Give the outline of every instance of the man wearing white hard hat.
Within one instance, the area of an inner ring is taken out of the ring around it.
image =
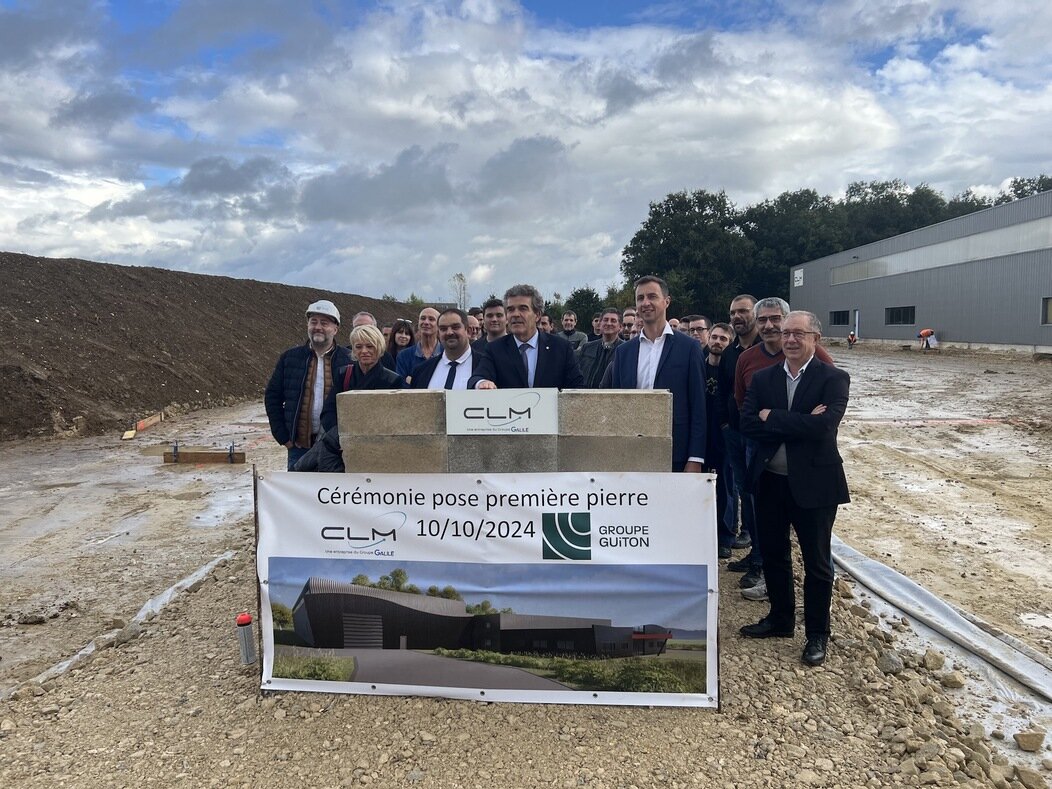
[[[292,470],[296,463],[310,448],[321,432],[320,417],[325,399],[334,383],[335,371],[350,364],[352,360],[348,349],[334,343],[340,324],[340,312],[330,300],[319,300],[309,305],[306,311],[308,339],[306,343],[289,349],[280,356],[265,391],[265,404],[272,434],[277,442],[288,449],[288,469]]]

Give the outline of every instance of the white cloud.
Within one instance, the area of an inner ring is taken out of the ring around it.
[[[88,4],[61,30],[53,23],[20,27],[41,40],[37,62],[28,43],[0,65],[1,248],[212,271],[357,291],[448,299],[448,277],[468,266],[470,282],[497,290],[525,278],[549,293],[588,284],[600,289],[617,277],[620,251],[646,216],[647,204],[680,189],[724,189],[741,205],[805,186],[836,194],[851,180],[900,177],[954,194],[973,185],[988,190],[1012,175],[1035,175],[1052,167],[1045,142],[1052,132],[1050,4],[935,0],[785,2],[785,15],[761,26],[683,30],[670,23],[570,29],[545,27],[511,0],[384,4],[346,25],[326,25],[275,0],[262,2],[251,26],[235,11],[187,1],[152,44],[158,53],[128,52],[107,38]],[[267,49],[199,62],[193,52],[226,44],[249,29],[274,32]]]

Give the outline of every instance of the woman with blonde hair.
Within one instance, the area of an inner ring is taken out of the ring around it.
[[[404,384],[398,375],[380,364],[386,348],[386,344],[382,332],[373,325],[361,325],[352,329],[350,336],[350,349],[355,360],[352,364],[337,369],[335,385],[331,387],[321,413],[321,427],[326,431],[337,425],[336,404],[336,395],[341,392],[355,390],[402,389]]]

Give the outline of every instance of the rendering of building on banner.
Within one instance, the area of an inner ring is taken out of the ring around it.
[[[967,347],[1007,347],[1038,353],[1052,353],[1052,190],[805,263],[790,270],[790,306],[814,312],[822,322],[824,336],[846,338],[851,330],[864,341],[914,342],[924,328],[933,328],[940,342]]]
[[[502,613],[468,614],[463,601],[381,589],[312,576],[306,582],[292,610],[296,634],[307,645],[318,648],[449,649],[477,649],[504,653],[527,652],[625,657],[662,654],[671,635],[668,628],[653,624],[632,627],[618,627],[604,619]]]

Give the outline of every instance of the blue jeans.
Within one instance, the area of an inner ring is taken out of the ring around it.
[[[726,426],[723,430],[725,456],[725,473],[727,477],[727,504],[724,521],[724,533],[735,534],[737,530],[740,499],[740,507],[742,528],[753,541],[749,556],[750,563],[756,566],[762,565],[756,526],[754,503],[751,495],[744,491],[747,465],[747,452],[746,447],[749,442],[738,431]]]
[[[287,471],[293,471],[295,464],[310,450],[296,446],[287,449],[288,455],[288,462]]]

